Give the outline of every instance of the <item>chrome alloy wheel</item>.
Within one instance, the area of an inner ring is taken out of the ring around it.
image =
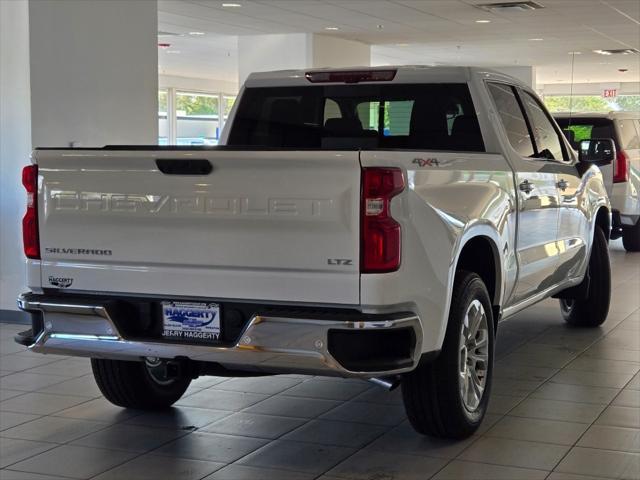
[[[465,315],[460,334],[459,365],[459,382],[461,399],[466,409],[470,412],[475,412],[480,405],[486,385],[489,363],[489,338],[488,319],[482,303],[476,299],[471,302]]]

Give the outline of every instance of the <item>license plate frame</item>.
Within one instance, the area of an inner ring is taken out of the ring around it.
[[[162,335],[163,339],[178,341],[185,343],[219,343],[222,333],[221,322],[221,305],[214,302],[195,302],[173,301],[161,301],[162,321]]]

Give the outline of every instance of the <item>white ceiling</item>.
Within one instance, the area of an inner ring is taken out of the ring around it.
[[[502,14],[484,12],[473,5],[490,0],[232,0],[242,8],[223,8],[221,0],[159,0],[159,30],[186,34],[179,37],[162,37],[173,46],[159,54],[161,72],[176,75],[233,80],[237,80],[237,36],[273,33],[320,33],[372,44],[372,63],[377,64],[423,64],[428,63],[468,65],[533,65],[537,67],[538,83],[571,83],[572,58],[575,58],[573,82],[640,81],[640,55],[622,55],[604,56],[592,52],[597,49],[640,48],[640,0],[535,0],[546,8],[530,12]],[[191,31],[201,31],[206,35],[194,37],[187,34]],[[628,68],[627,74],[618,73],[618,68]],[[325,27],[338,27],[338,31],[327,31]],[[476,20],[490,20],[490,23],[476,23]],[[179,50],[180,54],[170,54],[170,50]],[[578,50],[580,55],[569,55]]]

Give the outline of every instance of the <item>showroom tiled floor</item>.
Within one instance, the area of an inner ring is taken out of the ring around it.
[[[102,399],[94,383],[87,360],[31,354],[12,342],[12,335],[23,326],[0,323],[0,480],[77,478],[82,479],[261,480],[350,479],[374,480],[477,479],[537,479],[568,480],[608,478],[640,479],[640,254],[626,254],[617,241],[612,247],[614,289],[610,316],[603,328],[595,330],[570,329],[563,324],[556,301],[546,301],[500,326],[495,384],[488,416],[477,436],[461,442],[445,442],[418,436],[407,424],[398,391],[390,393],[360,381],[291,376],[232,379],[209,377],[198,379],[175,408],[162,414],[119,410]]]

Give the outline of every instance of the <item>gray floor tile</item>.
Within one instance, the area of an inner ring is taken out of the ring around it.
[[[351,401],[341,405],[321,416],[321,418],[325,419],[341,421],[367,423],[375,425],[390,426],[395,426],[401,423],[406,417],[404,408],[399,406],[377,404],[362,402]]]
[[[227,463],[231,463],[265,445],[268,441],[260,439],[200,432],[196,432],[185,436],[165,445],[153,452],[161,455],[196,459],[208,461]]]
[[[278,470],[289,470],[315,474],[323,473],[356,451],[350,448],[280,440],[276,440],[242,459],[237,463],[241,464]]]
[[[354,401],[363,402],[376,403],[388,405],[402,406],[402,392],[400,388],[398,388],[390,392],[379,387],[372,387],[353,398]]]
[[[81,479],[88,478],[103,472],[130,459],[134,454],[126,452],[67,445],[62,445],[18,463],[12,466],[17,470],[42,474],[49,474]]]
[[[252,413],[283,416],[301,418],[313,418],[336,407],[341,404],[341,402],[321,399],[313,399],[298,397],[293,397],[282,395],[269,398],[246,409],[246,413]]]
[[[516,396],[524,396],[528,395],[539,387],[542,382],[538,381],[515,380],[509,379],[496,379],[492,386],[492,394]]]
[[[520,397],[505,395],[498,395],[492,393],[489,400],[488,412],[502,415],[506,414],[524,399],[524,397]]]
[[[143,412],[130,409],[126,409],[114,405],[102,397],[95,399],[86,401],[78,405],[59,411],[54,415],[63,417],[97,421],[109,423],[117,423],[141,414]]]
[[[257,377],[237,378],[231,379],[219,385],[218,388],[224,390],[254,393],[270,395],[276,394],[286,390],[291,387],[300,383],[300,380],[279,376],[267,376],[265,377]]]
[[[89,434],[105,428],[107,424],[98,422],[58,417],[46,416],[14,427],[3,431],[2,436],[10,438],[57,443],[66,443]]]
[[[573,446],[588,427],[588,424],[577,423],[531,418],[505,416],[495,425],[485,433],[485,436],[507,438],[537,442]]]
[[[602,425],[592,425],[576,446],[591,448],[631,452],[640,453],[640,429],[636,428],[625,428]]]
[[[29,393],[0,402],[0,410],[22,413],[43,414],[41,415],[51,414],[81,403],[88,401],[89,399],[85,397],[80,397],[61,395],[46,394],[37,392],[29,392]]]
[[[299,384],[291,388],[285,392],[286,395],[291,396],[314,398],[333,400],[340,400],[344,401],[349,400],[362,393],[370,389],[371,383],[367,384],[363,380],[361,384],[353,383],[323,381],[313,379]]]
[[[573,370],[568,370],[564,369],[549,380],[554,383],[580,385],[611,388],[623,388],[631,379],[634,374],[626,373],[606,373],[589,371]]]
[[[23,371],[48,364],[57,362],[60,360],[53,358],[51,358],[45,355],[35,356],[26,356],[18,354],[13,355],[6,355],[0,356],[0,369],[15,372]],[[48,372],[54,374],[57,376],[69,376],[59,369],[53,372]],[[46,372],[40,372],[30,371],[30,373],[48,373]]]
[[[626,361],[637,362],[640,357],[640,352],[633,350],[628,350],[621,348],[599,344],[595,344],[584,352],[584,356],[603,359],[622,361]]]
[[[39,415],[28,414],[0,411],[0,431],[6,430],[21,424],[27,423],[40,417]]]
[[[454,440],[442,439],[427,436],[417,433],[409,424],[403,424],[389,431],[370,445],[368,449],[372,451],[381,451],[389,453],[402,453],[410,455],[426,456],[450,459],[455,457],[459,454],[472,443],[477,440],[477,436],[463,440]]]
[[[65,395],[83,396],[93,398],[101,397],[102,395],[94,379],[93,375],[87,375],[71,379],[58,383],[39,389],[40,392],[45,393],[51,393]]]
[[[640,370],[640,360],[636,362],[614,360],[602,359],[586,356],[581,356],[568,364],[565,368],[571,370],[578,370],[592,372],[612,373],[635,374]]]
[[[561,368],[575,358],[576,352],[545,352],[544,354],[522,353],[517,351],[510,354],[503,359],[503,361],[514,365],[521,365],[538,367]]]
[[[566,446],[531,442],[511,439],[484,437],[475,442],[457,458],[469,461],[551,471],[563,457],[570,448]]]
[[[499,379],[523,380],[537,382],[542,382],[550,378],[559,371],[557,368],[541,367],[525,365],[512,364],[506,361],[496,363],[494,371],[494,378]]]
[[[606,406],[597,404],[587,404],[561,401],[531,398],[527,398],[510,412],[510,415],[523,417],[575,422],[578,423],[592,423],[600,414]]]
[[[46,374],[48,375],[24,372],[18,372],[0,378],[0,388],[4,388],[9,389],[25,391],[34,391],[68,380],[68,377]]]
[[[537,398],[551,400],[557,400],[582,403],[608,404],[617,396],[620,390],[616,388],[610,388],[563,384],[561,383],[546,383],[530,395],[531,398]]]
[[[557,472],[551,472],[551,473],[546,480],[611,480],[610,478],[600,477],[595,477],[588,475],[580,475],[567,473]]]
[[[268,439],[275,439],[280,437],[286,433],[302,425],[307,420],[296,418],[256,414],[245,412],[241,412],[230,415],[223,419],[210,424],[203,428],[202,431],[231,435],[235,435]]]
[[[540,470],[526,469],[521,468],[455,460],[449,464],[436,475],[432,480],[517,480],[542,480],[546,479],[549,472]]]
[[[434,458],[401,454],[392,454],[378,451],[362,450],[338,465],[327,473],[334,476],[360,480],[381,479],[422,480],[433,475],[446,465],[447,460]]]
[[[23,440],[9,439],[0,438],[0,468],[4,468],[22,460],[33,456],[55,447],[55,444]]]
[[[134,452],[147,452],[159,447],[184,435],[190,433],[190,430],[171,429],[149,427],[137,425],[119,424],[113,425],[74,441],[72,444],[95,448],[104,448],[116,450],[122,450]]]
[[[69,480],[64,477],[53,476],[49,475],[42,475],[33,473],[4,469],[6,470],[0,470],[0,479],[3,480]]]
[[[234,464],[226,467],[204,478],[203,480],[311,480],[315,479],[316,475],[295,471],[290,471],[269,469],[261,467],[253,467],[245,465]]]
[[[229,411],[180,406],[153,412],[148,412],[137,415],[127,419],[123,423],[175,429],[198,429],[229,416],[233,413]]]
[[[187,406],[203,408],[208,408],[217,410],[238,411],[268,398],[268,396],[260,394],[240,392],[227,391],[211,389],[206,389],[177,401],[176,406]]]
[[[631,407],[640,408],[640,391],[630,389],[626,389],[621,391],[617,397],[613,400],[612,405],[617,406]]]
[[[226,464],[189,459],[169,457],[151,454],[145,454],[93,478],[98,480],[198,480],[222,468]]]
[[[636,428],[640,428],[640,408],[613,406],[608,406],[596,422],[597,424]]]
[[[632,480],[637,480],[640,476],[640,454],[620,452],[587,448],[575,447],[569,453],[562,461],[555,470],[561,472],[583,475],[601,476],[619,479]]]
[[[341,422],[320,419],[313,420],[284,436],[282,440],[316,443],[326,445],[361,448],[367,445],[387,431],[387,427],[361,423]]]
[[[70,359],[60,360],[33,368],[29,370],[30,373],[63,375],[73,377],[85,376],[86,375],[91,374],[91,364],[89,359],[83,358],[72,358]]]
[[[25,394],[25,392],[23,391],[14,390],[6,389],[0,389],[0,402],[17,396]]]

